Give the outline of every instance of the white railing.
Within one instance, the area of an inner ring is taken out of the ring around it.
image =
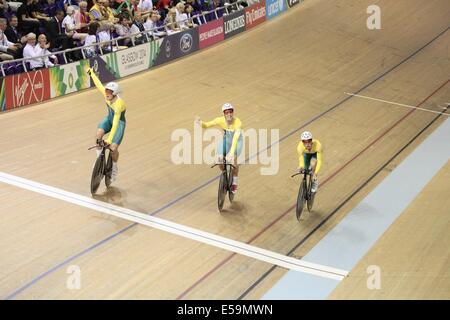
[[[43,55],[33,57],[2,61],[0,63],[0,71],[3,77],[6,77],[4,65],[15,63],[16,65],[21,62],[25,72],[29,71],[28,70],[26,62],[30,60],[37,60],[56,55],[62,55],[66,65],[68,62],[66,54],[75,51],[81,51],[84,60],[86,57],[85,49],[93,47],[94,51],[97,51],[96,47],[100,51],[100,55],[104,55],[104,46],[109,46],[113,52],[114,48],[119,51],[119,41],[126,39],[130,39],[133,46],[136,46],[135,39],[140,36],[144,36],[148,43],[150,41],[149,34],[163,30],[167,32],[168,31],[167,26],[178,24],[179,22],[173,22],[165,25],[126,36],[114,38],[110,40],[100,42],[96,42],[89,45],[54,52]],[[239,0],[230,4],[226,3],[224,6],[213,9],[215,10],[206,11],[183,20],[181,22],[194,21],[195,18],[201,25],[207,23],[205,16],[214,13],[215,19],[219,19],[217,12],[220,10],[225,10],[227,15],[233,12],[233,8],[238,9],[238,4],[245,3],[249,5],[259,2],[259,0]]]

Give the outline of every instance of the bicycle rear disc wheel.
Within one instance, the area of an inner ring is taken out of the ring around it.
[[[103,178],[104,158],[104,156],[100,155],[102,156],[97,157],[92,173],[91,180],[91,194],[93,195],[96,193]]]
[[[109,187],[111,183],[112,165],[112,159],[111,150],[109,153],[107,162],[105,170],[105,183],[106,187]]]
[[[296,209],[296,217],[299,222],[300,220],[303,209],[305,200],[305,191],[306,193],[305,187],[303,181],[300,185],[298,193]]]
[[[227,191],[227,183],[226,172],[222,172],[221,176],[220,177],[218,192],[218,208],[220,212],[222,211],[226,195]]]

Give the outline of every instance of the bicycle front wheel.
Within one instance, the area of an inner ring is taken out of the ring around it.
[[[97,191],[99,187],[100,183],[103,178],[104,172],[104,156],[100,155],[96,160],[92,173],[91,180],[91,194],[94,195]]]
[[[231,167],[227,170],[228,184],[228,191],[229,199],[230,203],[232,203],[234,198],[234,195],[232,191],[231,190],[233,179],[232,171]]]
[[[306,200],[305,199],[306,191],[305,184],[302,182],[300,185],[298,193],[296,208],[296,216],[298,221],[300,221],[301,215],[303,210],[304,204]]]
[[[106,187],[109,187],[111,183],[112,165],[112,157],[111,152],[110,150],[108,157],[107,164],[106,162],[105,175],[105,183]]]
[[[226,171],[223,171],[220,177],[218,192],[218,206],[219,212],[221,212],[223,208],[224,203],[227,192],[227,180]]]

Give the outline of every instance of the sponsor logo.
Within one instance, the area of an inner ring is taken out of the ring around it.
[[[208,31],[204,32],[200,34],[200,41],[204,41],[214,37],[223,33],[223,27],[221,26],[219,26],[215,28]]]
[[[166,58],[170,58],[171,52],[171,44],[169,39],[167,37],[167,40],[165,46],[165,54]]]
[[[193,43],[193,39],[191,35],[189,33],[185,33],[180,39],[180,50],[184,53],[185,53],[189,52],[192,47]]]
[[[245,17],[246,16],[242,15],[228,21],[224,22],[225,32],[225,34],[227,34],[234,31],[244,27],[245,25]]]
[[[266,8],[264,7],[259,7],[261,8],[253,9],[253,8],[248,10],[246,13],[246,19],[247,23],[251,25],[255,23],[259,20],[261,20],[265,18],[266,12]]]
[[[282,0],[278,0],[274,2],[269,4],[268,7],[268,15],[274,15],[279,13],[284,10],[284,1]]]
[[[12,76],[5,79],[7,88],[6,93],[6,105],[7,109],[18,107],[32,103],[41,102],[50,98],[49,79],[48,68],[43,70],[39,70],[34,72],[24,73]]]
[[[128,52],[121,54],[120,59],[121,57],[121,66],[126,70],[128,70],[138,68],[145,68],[145,64],[147,61],[147,50],[143,48],[138,49],[138,47],[136,47]]]

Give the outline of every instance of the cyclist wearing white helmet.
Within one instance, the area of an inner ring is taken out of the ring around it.
[[[105,97],[108,114],[98,126],[96,137],[97,146],[102,143],[102,139],[105,134],[109,133],[108,137],[104,142],[109,145],[112,152],[113,165],[112,167],[111,182],[116,179],[118,172],[118,168],[117,164],[119,156],[118,148],[123,138],[126,124],[126,120],[125,116],[126,108],[124,101],[118,95],[119,91],[119,85],[115,82],[108,82],[105,87],[95,74],[91,68],[86,71],[91,77],[96,87]],[[97,148],[97,156],[99,156],[102,148]]]
[[[229,103],[224,103],[221,108],[223,115],[208,122],[204,122],[198,117],[196,117],[196,122],[200,124],[204,128],[208,128],[214,126],[219,126],[225,131],[224,138],[220,140],[217,149],[218,158],[218,163],[223,162],[223,153],[225,152],[227,161],[234,164],[232,185],[231,189],[233,193],[237,193],[238,181],[238,171],[237,157],[241,154],[242,148],[243,138],[241,130],[242,130],[242,124],[241,120],[234,116],[234,107]],[[223,165],[220,165],[220,170],[224,170]]]
[[[313,192],[317,192],[318,186],[318,178],[317,176],[320,170],[322,163],[322,146],[318,139],[314,139],[310,131],[306,131],[301,134],[301,140],[297,147],[297,150],[299,158],[299,170],[308,169],[312,171],[313,175],[313,182],[311,190]]]

